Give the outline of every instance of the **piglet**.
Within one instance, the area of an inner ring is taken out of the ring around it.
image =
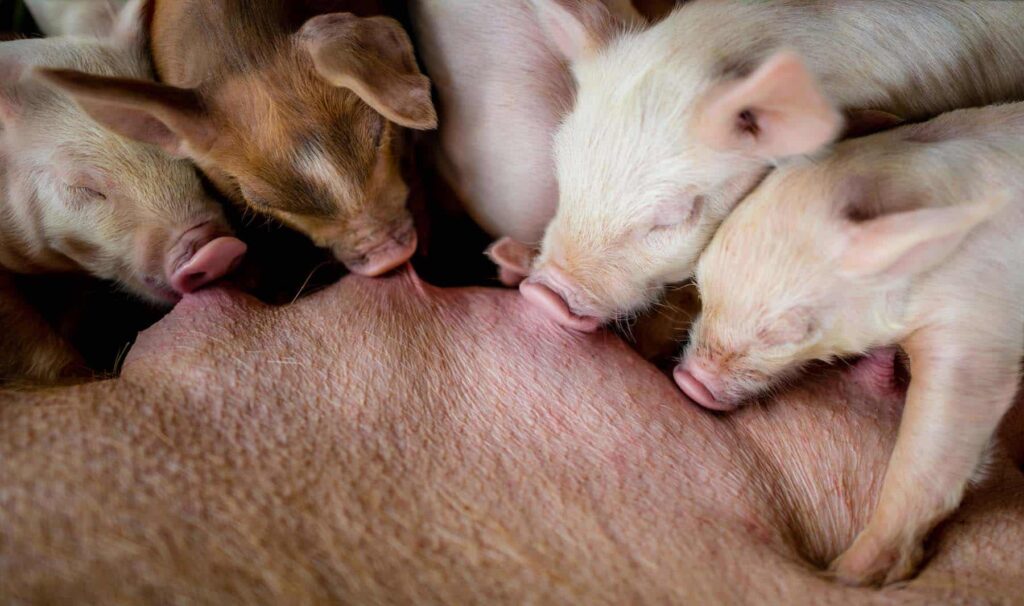
[[[109,101],[98,91],[108,82],[129,82],[143,95],[148,90],[151,73],[142,55],[140,40],[122,32],[106,41],[96,38],[54,38],[12,41],[0,44],[0,180],[0,271],[8,273],[84,272],[113,282],[153,304],[167,304],[229,273],[243,256],[247,246],[233,236],[219,205],[205,193],[197,173],[188,162],[173,159],[158,147],[133,141],[139,135],[167,144],[167,131],[146,113]],[[61,364],[21,364],[32,357],[29,352],[5,349],[0,369],[6,378],[23,374],[45,380],[59,374]],[[26,330],[24,320],[30,314],[4,279],[3,330]],[[7,334],[5,341],[30,342]]]
[[[194,160],[221,192],[243,207],[286,223],[330,251],[353,271],[374,277],[407,262],[417,247],[417,235],[405,202],[409,191],[399,169],[404,128],[432,130],[437,121],[431,99],[429,80],[419,72],[410,40],[398,22],[384,15],[378,2],[363,0],[328,2],[308,0],[149,0],[144,13],[156,69],[164,84],[158,86],[111,78],[91,91],[93,98],[131,110],[160,125],[159,129],[133,132],[138,141],[161,144],[174,154]],[[326,5],[339,12],[322,13]]]
[[[729,410],[794,377],[808,361],[837,359],[898,343],[909,355],[911,378],[900,432],[873,517],[852,546],[832,564],[839,579],[858,584],[899,581],[911,575],[922,558],[922,538],[958,506],[970,479],[978,473],[992,438],[1020,383],[1024,335],[1024,103],[951,112],[930,122],[840,144],[830,156],[813,161],[791,161],[775,172],[725,221],[698,263],[697,276],[704,308],[675,377],[682,389],[697,402],[714,410]]]
[[[558,192],[551,147],[553,135],[572,104],[575,84],[558,48],[545,39],[541,23],[528,0],[415,0],[411,5],[424,64],[435,84],[442,119],[439,131],[439,169],[455,190],[469,215],[494,238],[507,238],[532,247],[538,245],[558,203]],[[514,242],[507,240],[494,247],[491,257],[502,269],[503,282],[515,282],[527,273]],[[603,5],[623,23],[639,25],[644,21],[627,0],[605,0]]]
[[[566,325],[585,329],[649,306],[665,285],[689,279],[699,255],[722,220],[776,162],[787,157],[813,153],[836,139],[844,129],[842,109],[879,109],[909,120],[922,120],[955,108],[1024,99],[1024,2],[964,2],[948,0],[907,0],[899,2],[840,2],[709,0],[683,4],[663,20],[645,29],[624,28],[620,18],[596,0],[531,0],[550,43],[570,62],[577,89],[574,106],[557,131],[553,144],[559,194],[557,209],[523,292]]]

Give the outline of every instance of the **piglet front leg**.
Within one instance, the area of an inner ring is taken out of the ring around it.
[[[854,585],[886,584],[907,579],[913,575],[923,557],[923,542],[927,533],[957,508],[972,476],[976,473],[1002,418],[1012,405],[1019,383],[1022,346],[1009,344],[1021,332],[1017,324],[996,337],[992,332],[960,330],[934,330],[917,334],[904,344],[911,360],[912,379],[897,439],[884,480],[876,509],[868,524],[849,549],[833,562],[831,569],[839,580]]]

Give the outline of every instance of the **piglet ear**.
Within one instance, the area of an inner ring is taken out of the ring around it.
[[[36,70],[37,75],[46,82],[70,95],[92,118],[105,127],[121,135],[141,142],[160,146],[172,156],[184,157],[210,149],[215,135],[215,129],[194,91],[138,80],[99,76],[71,70],[41,68]]]
[[[913,276],[933,268],[957,250],[971,231],[1003,208],[1009,198],[1008,193],[1001,193],[991,199],[980,202],[941,207],[926,207],[881,216],[849,225],[846,249],[841,258],[841,270],[844,275],[855,278],[878,277],[904,278]]]
[[[437,117],[431,98],[430,80],[421,73],[417,65],[411,41],[402,26],[393,19],[385,17],[360,18],[348,13],[334,13],[315,17],[305,23],[298,34],[298,42],[312,57],[316,71],[331,85],[350,89],[376,111],[389,120],[405,127],[420,130],[429,130],[437,127]]]
[[[718,85],[710,90],[702,100],[695,116],[694,128],[699,138],[715,149],[744,153],[770,160],[814,152],[837,138],[843,125],[843,117],[824,95],[814,77],[797,54],[789,51],[781,51],[767,59],[761,66],[748,76]]]
[[[538,20],[550,43],[557,52],[570,62],[583,59],[597,53],[623,26],[624,22],[622,15],[613,13],[609,6],[598,0],[530,0]],[[618,13],[623,12],[622,1],[612,0],[610,5]],[[630,7],[629,12],[630,20],[642,18]]]

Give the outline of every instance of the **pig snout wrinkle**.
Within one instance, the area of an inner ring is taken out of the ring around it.
[[[583,332],[594,332],[601,326],[597,318],[576,315],[571,310],[563,297],[546,285],[533,281],[528,280],[520,285],[520,292],[527,300],[545,314],[548,318],[565,327]]]

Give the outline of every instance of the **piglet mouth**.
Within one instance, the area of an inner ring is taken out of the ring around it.
[[[603,320],[595,315],[581,311],[580,300],[584,298],[582,288],[567,274],[558,267],[550,265],[536,272],[520,284],[520,291],[523,296],[533,307],[551,320],[566,328],[583,332],[594,332],[603,324]]]
[[[562,296],[552,288],[540,282],[528,280],[520,284],[520,291],[524,298],[543,314],[547,317],[563,327],[583,332],[595,332],[601,325],[600,319],[576,314]]]
[[[374,241],[362,254],[353,257],[336,253],[337,257],[354,273],[368,277],[379,277],[406,264],[416,252],[418,245],[418,237],[413,225],[409,223]]]
[[[247,250],[247,246],[214,223],[208,221],[197,225],[182,233],[170,250],[165,267],[166,285],[178,295],[191,293],[224,277],[233,271],[241,262]]]
[[[181,299],[181,295],[173,289],[170,286],[164,279],[153,276],[145,276],[142,280],[146,292],[155,300],[163,304],[170,305],[174,305]]]
[[[673,377],[676,383],[685,395],[704,408],[719,412],[729,412],[735,410],[739,407],[737,403],[715,395],[713,391],[691,371],[681,365],[673,371]]]

